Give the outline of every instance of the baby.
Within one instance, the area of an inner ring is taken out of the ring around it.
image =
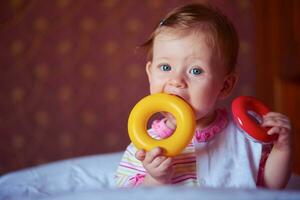
[[[291,144],[290,140],[291,126],[289,119],[285,115],[275,112],[270,112],[264,116],[261,126],[270,127],[268,135],[279,134],[278,139],[272,144],[266,145],[255,142],[247,138],[244,132],[240,130],[225,109],[219,109],[216,105],[230,94],[237,80],[235,69],[239,44],[237,34],[231,22],[220,11],[213,7],[200,4],[191,4],[174,9],[162,20],[144,45],[148,52],[148,61],[146,65],[146,70],[150,85],[150,93],[165,93],[179,96],[191,105],[196,115],[196,128],[194,136],[191,142],[180,155],[173,157],[167,157],[163,155],[163,149],[157,147],[147,152],[143,150],[137,150],[133,144],[129,145],[124,154],[116,173],[116,183],[119,187],[152,186],[169,184],[192,185],[215,187],[240,187],[253,188],[258,186],[276,189],[284,188],[289,179],[291,171],[290,167],[291,159]],[[176,119],[169,113],[163,113],[164,119],[154,121],[151,128],[148,132],[154,138],[163,139],[169,136],[176,127]]]

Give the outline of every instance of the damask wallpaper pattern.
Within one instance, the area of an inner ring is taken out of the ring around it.
[[[139,51],[137,46],[143,43],[165,13],[176,6],[189,2],[202,2],[204,1],[168,0],[91,0],[87,1],[69,0],[38,1],[34,0],[12,0],[0,2],[0,154],[0,174],[30,166],[62,159],[86,155],[104,153],[123,150],[129,142],[127,134],[127,117],[133,105],[142,97],[148,94],[148,84],[144,70],[146,61],[143,52]],[[249,0],[212,0],[211,3],[217,6],[222,10],[232,19],[236,26],[241,40],[241,45],[238,71],[241,76],[239,84],[232,96],[244,94],[255,95],[255,68],[253,60],[253,31],[252,6]]]

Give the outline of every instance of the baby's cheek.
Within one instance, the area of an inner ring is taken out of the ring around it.
[[[150,93],[153,94],[157,93],[162,92],[161,89],[161,87],[154,85],[150,85]]]

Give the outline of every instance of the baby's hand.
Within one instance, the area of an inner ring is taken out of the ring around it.
[[[138,150],[135,155],[137,159],[141,161],[142,162],[144,167],[147,171],[147,173],[144,181],[145,185],[150,185],[167,184],[171,183],[171,179],[173,172],[172,163],[172,159],[171,157],[167,157],[162,155],[163,150],[161,148],[157,147],[148,152],[144,150]]]
[[[274,143],[274,148],[285,151],[288,150],[288,152],[291,148],[291,125],[290,121],[288,117],[280,113],[272,112],[270,112],[263,116],[263,121],[262,126],[265,127],[271,127],[268,131],[268,135],[278,134],[278,139]]]

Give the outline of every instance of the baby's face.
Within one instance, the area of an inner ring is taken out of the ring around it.
[[[178,36],[169,32],[167,33],[162,32],[155,38],[153,46],[153,58],[151,62],[148,62],[146,68],[150,84],[150,94],[162,92],[179,96],[188,102],[193,108],[196,114],[197,120],[213,114],[215,104],[220,96],[220,92],[223,88],[224,80],[226,77],[226,71],[224,66],[218,65],[217,58],[212,48],[207,45],[205,34],[200,33],[183,36]]]

